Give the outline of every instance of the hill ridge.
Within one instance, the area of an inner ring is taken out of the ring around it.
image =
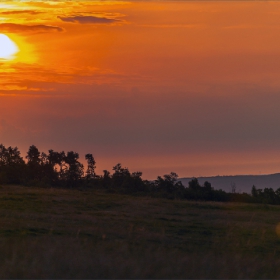
[[[260,189],[269,188],[276,189],[280,188],[280,173],[274,173],[272,174],[244,175],[226,175],[208,176],[204,176],[196,177],[201,185],[206,181],[210,182],[214,189],[221,189],[227,192],[232,192],[232,185],[235,184],[236,192],[243,192],[250,193],[253,185]],[[183,184],[184,186],[188,187],[188,182],[192,180],[195,177],[184,177],[179,179]]]

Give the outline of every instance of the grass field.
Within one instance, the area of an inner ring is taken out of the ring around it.
[[[139,197],[105,193],[100,191],[33,188],[18,186],[1,186],[0,191],[0,278],[7,278],[280,278],[280,238],[277,234],[277,226],[280,221],[280,206],[249,204],[227,203],[195,202]]]

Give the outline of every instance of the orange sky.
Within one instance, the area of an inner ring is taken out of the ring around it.
[[[94,153],[99,173],[120,162],[132,171],[143,171],[144,178],[152,178],[173,171],[182,176],[273,173],[280,171],[280,78],[280,2],[230,1],[209,2],[123,1],[0,1],[0,33],[8,36],[17,44],[20,51],[14,60],[0,60],[0,142],[7,146],[18,146],[24,156],[29,146],[33,144],[46,153],[47,149],[79,151],[81,158],[86,153]]]

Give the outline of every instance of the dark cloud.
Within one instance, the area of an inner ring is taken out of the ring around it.
[[[3,23],[1,24],[0,25],[0,31],[3,32],[45,32],[60,32],[64,30],[60,27],[48,25],[26,25],[11,23]]]
[[[31,10],[15,10],[13,11],[5,11],[0,13],[0,14],[7,15],[22,14],[27,14],[34,15],[42,13],[42,12]]]
[[[113,19],[104,17],[86,16],[76,16],[64,17],[58,16],[59,19],[65,22],[69,22],[85,24],[104,24],[113,23],[119,21],[118,19]]]

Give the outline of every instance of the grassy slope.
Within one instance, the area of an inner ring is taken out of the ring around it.
[[[94,191],[87,191],[32,188],[16,186],[5,186],[0,188],[0,278],[7,278],[275,278],[280,276],[280,240],[275,229],[280,220],[280,206],[269,206],[263,205],[178,201],[111,194]]]

